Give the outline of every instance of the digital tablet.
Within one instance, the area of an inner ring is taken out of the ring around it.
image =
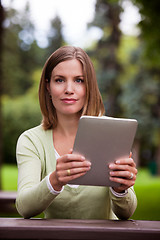
[[[117,159],[129,157],[132,147],[138,124],[137,120],[133,119],[115,118],[109,117],[103,116],[105,117],[82,116],[79,121],[78,128],[74,144],[73,151],[74,153],[78,153],[83,155],[87,160],[91,161],[91,169],[84,175],[76,179],[69,182],[69,184],[83,185],[106,186],[110,186],[114,187],[119,186],[119,184],[109,180],[109,169],[108,167],[109,163],[114,163]]]

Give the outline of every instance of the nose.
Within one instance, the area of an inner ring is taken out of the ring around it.
[[[73,82],[71,81],[67,81],[66,84],[65,94],[73,94],[74,93],[74,89]]]

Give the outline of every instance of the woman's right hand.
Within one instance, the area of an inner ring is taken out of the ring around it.
[[[50,181],[52,185],[55,190],[60,191],[62,187],[62,186],[66,185],[70,181],[79,177],[85,174],[89,171],[91,166],[91,162],[86,160],[84,156],[77,154],[72,154],[72,150],[71,149],[69,153],[64,155],[57,159],[56,169],[50,176]]]

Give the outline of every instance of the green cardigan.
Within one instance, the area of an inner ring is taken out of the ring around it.
[[[43,130],[41,125],[24,132],[19,138],[17,144],[17,153],[18,175],[18,192],[16,202],[16,206],[19,213],[25,218],[29,218],[44,212],[46,218],[75,219],[118,219],[127,219],[133,215],[137,205],[137,200],[133,188],[128,189],[128,194],[124,197],[118,197],[114,196],[108,187],[86,186],[78,186],[78,188],[72,188],[66,184],[63,191],[58,195],[52,194],[47,186],[46,177],[49,173],[55,170],[56,165],[56,161],[53,143],[53,139],[52,130]]]

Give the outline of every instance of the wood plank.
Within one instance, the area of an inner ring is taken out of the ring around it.
[[[17,213],[17,211],[15,205],[15,204],[17,193],[15,192],[0,191],[0,212],[1,214],[4,213],[8,214]]]
[[[5,218],[0,218],[0,239],[59,239],[63,240],[67,239],[88,240],[102,240],[106,239],[121,240],[121,239],[126,240],[140,240],[138,239],[152,240],[150,239],[159,240],[160,238],[160,221],[136,221],[130,220],[126,221],[112,220],[67,220],[45,219],[39,219]]]

